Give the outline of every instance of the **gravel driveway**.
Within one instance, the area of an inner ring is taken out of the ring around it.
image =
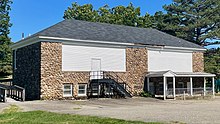
[[[220,124],[220,97],[217,97],[213,100],[189,100],[185,101],[177,100],[166,100],[166,101],[149,98],[144,98],[136,97],[138,98],[122,99],[94,99],[82,101],[39,101],[17,102],[10,101],[7,103],[0,103],[0,112],[4,108],[9,106],[9,104],[14,104],[20,107],[24,111],[42,110],[61,113],[66,113],[84,115],[89,115],[107,117],[122,119],[129,120],[136,120],[148,122],[169,122],[167,123],[173,122],[194,123],[203,124],[201,123],[208,124]]]

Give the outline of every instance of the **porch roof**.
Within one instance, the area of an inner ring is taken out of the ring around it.
[[[166,70],[168,71],[160,71],[150,72],[145,76],[148,77],[215,77],[216,75],[214,74],[202,72],[174,72],[170,70]]]

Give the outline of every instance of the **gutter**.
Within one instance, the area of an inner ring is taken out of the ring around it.
[[[204,48],[196,48],[178,47],[166,46],[156,45],[144,44],[130,43],[114,42],[104,41],[86,40],[77,39],[65,38],[54,37],[42,36],[30,36],[15,43],[9,46],[13,49],[11,50],[13,50],[21,48],[38,42],[62,42],[63,44],[76,45],[88,45],[86,46],[93,44],[93,45],[102,46],[120,47],[137,48],[146,48],[150,50],[163,50],[163,49],[175,51],[188,51],[190,52],[195,51],[199,51],[203,52],[207,50]]]

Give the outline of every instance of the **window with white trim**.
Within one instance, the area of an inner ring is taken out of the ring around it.
[[[71,97],[72,96],[72,92],[73,88],[72,89],[72,84],[63,84],[63,96],[66,97]]]
[[[86,96],[87,90],[87,84],[78,84],[78,96]]]

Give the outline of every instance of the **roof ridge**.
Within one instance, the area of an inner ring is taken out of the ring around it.
[[[93,22],[80,20],[72,19],[67,19],[61,21],[38,32],[34,34],[29,37],[25,38],[25,40],[37,36],[43,36],[54,37],[65,38],[76,39],[85,40],[106,41],[112,42],[131,43],[143,44],[154,45],[158,45],[169,46],[178,47],[193,48],[197,48],[201,49],[202,47],[198,45],[180,38],[171,35],[153,28],[145,28],[129,26],[116,24],[112,24],[100,22]]]

